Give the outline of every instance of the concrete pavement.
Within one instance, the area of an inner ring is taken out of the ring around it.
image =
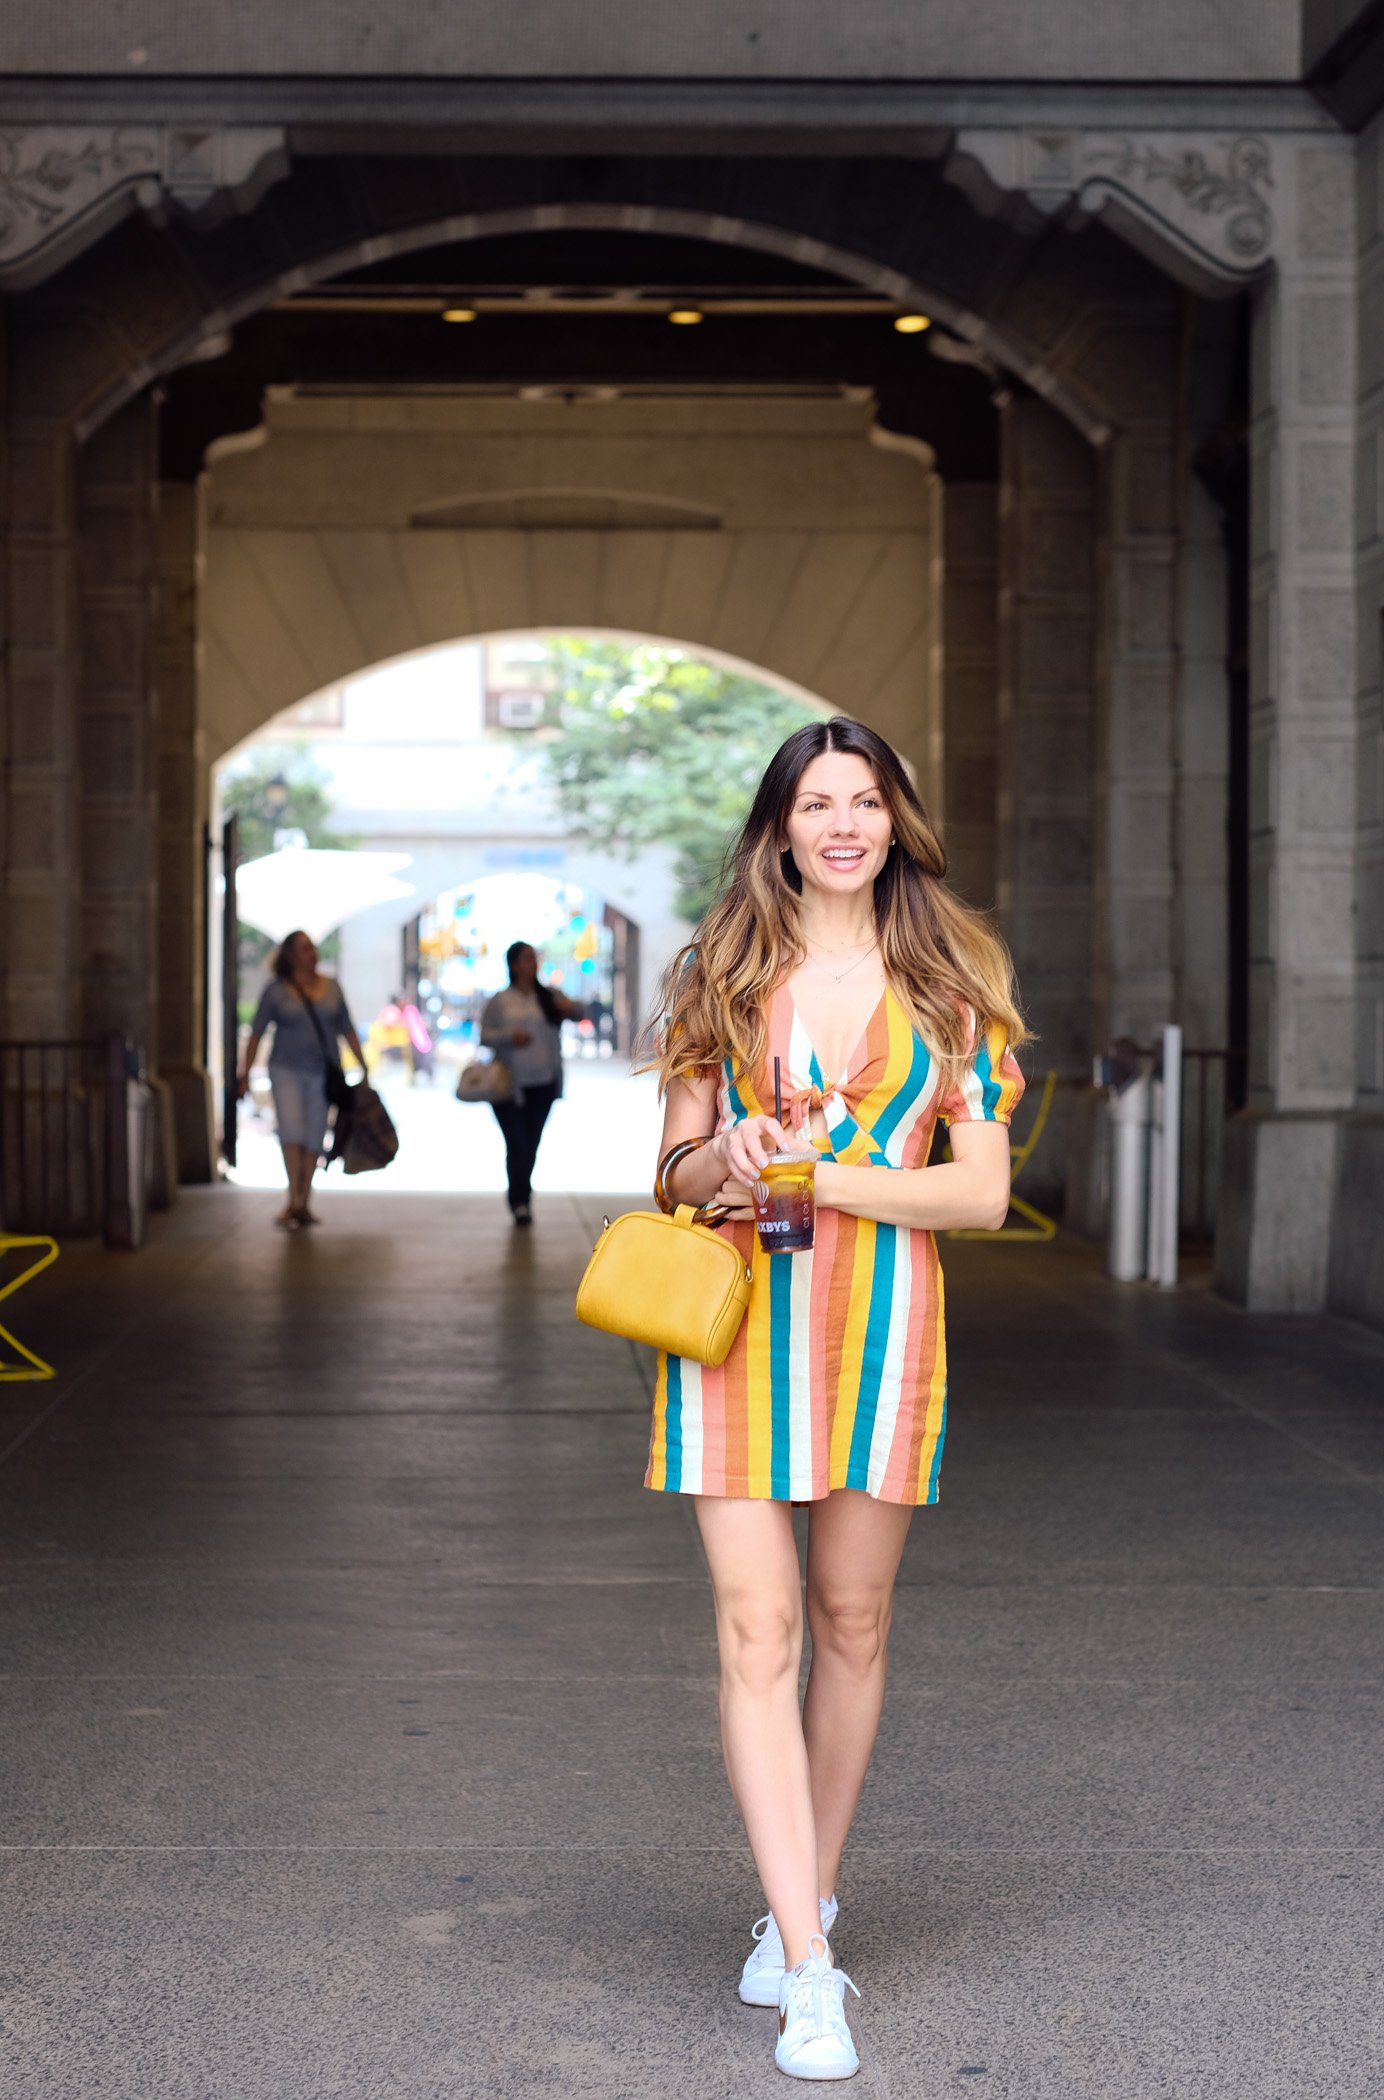
[[[599,1197],[547,1196],[531,1235],[513,1235],[498,1197],[376,1194],[329,1192],[320,1234],[275,1234],[268,1193],[191,1191],[138,1258],[77,1249],[8,1307],[15,1330],[59,1365],[57,1385],[0,1385],[0,2091],[21,2100],[755,2100],[789,2090],[771,2066],[772,2017],[740,2008],[733,1988],[759,1898],[719,1765],[711,1613],[688,1509],[642,1491],[648,1372],[633,1350],[574,1325],[570,1292],[602,1208]],[[862,2094],[1002,2100],[1363,2100],[1384,2090],[1380,1965],[1384,1339],[1335,1322],[1250,1319],[1193,1289],[1167,1296],[1107,1285],[1085,1248],[948,1248],[953,1410],[940,1507],[915,1521],[899,1602],[889,1709],[842,1891],[839,1952],[861,1988]]]

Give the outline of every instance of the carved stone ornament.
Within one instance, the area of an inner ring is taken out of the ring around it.
[[[1059,214],[1071,225],[1096,216],[1183,281],[1205,291],[1238,286],[1260,273],[1273,257],[1275,222],[1270,199],[1275,186],[1273,143],[1258,136],[1200,133],[964,130],[958,133],[946,173],[986,213],[1004,212],[1034,226]]]
[[[251,207],[288,166],[283,132],[265,127],[11,126],[0,128],[0,288],[19,291],[48,277],[130,211],[142,208],[157,215],[174,206],[202,220]]]

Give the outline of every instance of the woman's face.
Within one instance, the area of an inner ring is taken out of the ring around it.
[[[813,759],[800,777],[786,826],[787,843],[805,889],[828,894],[852,894],[872,885],[887,858],[892,832],[892,819],[870,764],[857,753],[826,752]]]
[[[295,976],[314,975],[317,969],[318,953],[314,943],[307,935],[299,935],[291,945],[289,953],[290,972]]]
[[[537,981],[538,969],[538,958],[534,948],[525,944],[516,950],[511,963],[511,981],[521,989],[531,989]]]

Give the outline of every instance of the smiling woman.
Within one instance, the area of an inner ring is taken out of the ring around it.
[[[827,1940],[836,1916],[835,1880],[882,1709],[892,1589],[913,1507],[937,1500],[947,1398],[942,1285],[934,1229],[1002,1225],[1009,1189],[1007,1121],[1024,1085],[1011,1051],[1025,1039],[1005,947],[986,921],[946,890],[943,848],[897,755],[870,729],[839,716],[796,731],[770,762],[736,847],[729,884],[667,976],[659,1070],[666,1094],[663,1146],[698,1144],[667,1175],[681,1204],[715,1203],[753,1278],[749,1311],[721,1367],[668,1356],[659,1361],[647,1486],[693,1494],[716,1599],[726,1761],[770,1907],[741,1975],[741,2000],[779,2007],[778,2067],[802,2078],[844,2078],[859,2066]],[[772,1155],[791,1151],[812,1161],[817,1218],[811,1246],[765,1253],[754,1227],[755,1186]],[[813,1660],[801,1716],[796,1702],[802,1617],[791,1503],[810,1504],[807,1585]],[[953,1159],[927,1165],[936,1121],[951,1125]]]

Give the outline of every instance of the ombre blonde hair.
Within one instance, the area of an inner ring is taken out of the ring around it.
[[[648,1065],[659,1073],[660,1092],[676,1079],[700,1078],[729,1059],[737,1076],[753,1076],[766,1055],[769,1005],[778,984],[807,954],[801,928],[801,878],[786,844],[788,822],[806,766],[825,752],[852,753],[867,762],[892,820],[894,840],[874,885],[874,918],[886,980],[938,1065],[940,1090],[962,1078],[982,1033],[998,1024],[1012,1050],[1029,1038],[1016,1002],[1012,963],[1005,944],[985,916],[956,897],[945,885],[946,860],[940,840],[902,763],[886,741],[863,724],[841,716],[800,728],[784,742],[767,767],[742,830],[728,853],[724,892],[664,974]]]

